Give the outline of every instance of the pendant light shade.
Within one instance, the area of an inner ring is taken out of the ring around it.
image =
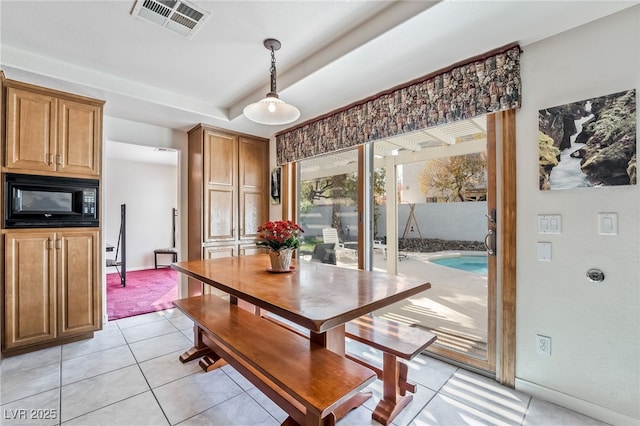
[[[290,123],[296,121],[300,116],[300,111],[294,106],[290,105],[279,99],[276,88],[276,78],[275,51],[280,49],[281,44],[278,40],[272,39],[266,39],[264,42],[264,47],[271,51],[271,66],[270,70],[271,76],[271,91],[261,100],[245,107],[243,111],[244,115],[250,120],[260,124],[271,125],[281,125]]]

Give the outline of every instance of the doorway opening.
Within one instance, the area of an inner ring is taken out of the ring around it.
[[[173,307],[172,301],[178,297],[178,273],[167,267],[175,257],[170,253],[162,253],[157,255],[153,252],[160,248],[176,247],[175,242],[179,240],[179,226],[173,225],[177,219],[179,168],[179,155],[178,150],[107,141],[105,149],[105,167],[102,186],[104,195],[103,216],[103,239],[106,252],[104,256],[121,264],[119,272],[115,267],[106,267],[105,311],[109,321],[150,312],[158,311]],[[124,222],[121,215],[122,205],[126,205],[126,218]],[[117,251],[120,258],[112,259]],[[124,252],[126,260],[121,257]]]

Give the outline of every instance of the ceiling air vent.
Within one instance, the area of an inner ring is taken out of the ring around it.
[[[192,38],[199,29],[209,17],[210,13],[201,9],[186,1],[180,0],[137,0],[133,10],[132,15],[161,26],[165,28],[188,38]]]

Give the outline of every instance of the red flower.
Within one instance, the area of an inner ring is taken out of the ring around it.
[[[298,248],[300,244],[298,237],[304,232],[300,226],[292,221],[270,221],[258,227],[258,240],[257,245],[267,247],[275,251],[276,251],[286,248]]]

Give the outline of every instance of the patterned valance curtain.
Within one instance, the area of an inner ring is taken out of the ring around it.
[[[509,45],[444,69],[354,104],[276,135],[277,164],[282,164],[336,151],[384,138],[474,117],[497,111],[517,108],[521,106],[520,45]]]

